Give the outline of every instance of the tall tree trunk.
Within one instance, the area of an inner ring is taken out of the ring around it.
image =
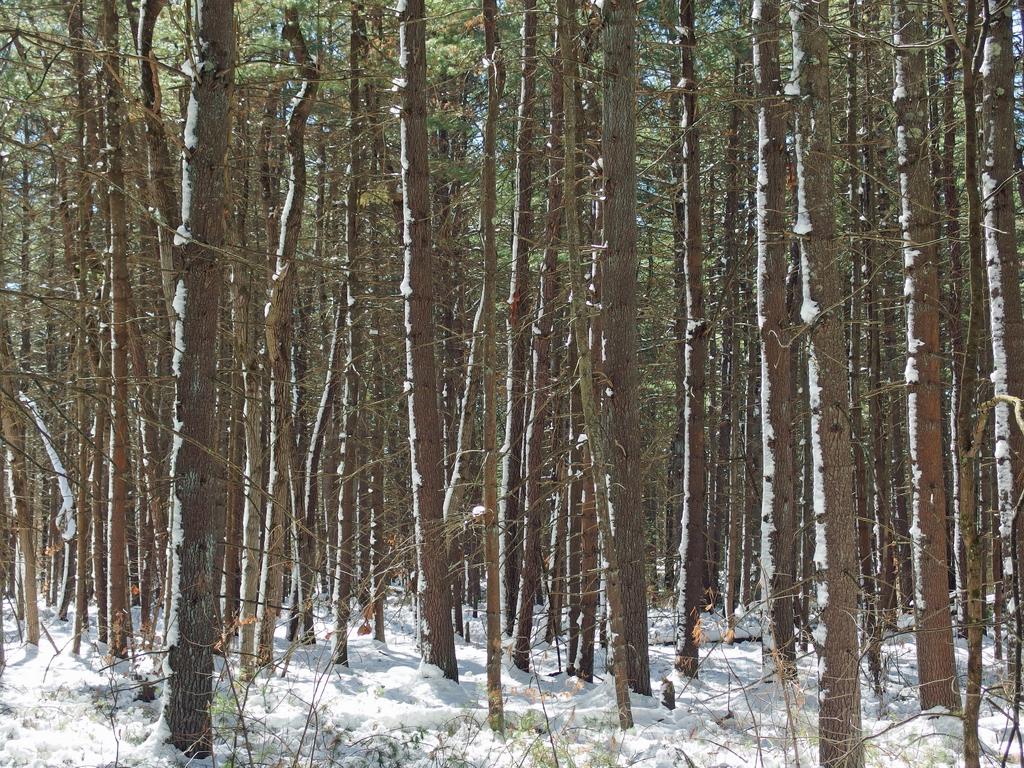
[[[525,510],[527,525],[524,547],[522,575],[513,662],[521,670],[528,671],[530,646],[532,641],[535,595],[540,585],[542,565],[541,538],[545,517],[550,508],[545,492],[546,484],[542,476],[545,454],[545,443],[552,397],[551,388],[550,351],[555,297],[557,288],[557,249],[553,243],[545,247],[545,258],[541,275],[541,296],[536,312],[537,318],[534,327],[533,380],[527,430]],[[560,191],[555,190],[555,198],[548,198],[555,211],[561,211]],[[550,183],[554,184],[559,174],[549,174]],[[557,234],[557,219],[554,225]]]
[[[757,269],[757,296],[761,359],[761,404],[763,464],[761,502],[761,546],[762,588],[766,606],[762,640],[764,666],[787,678],[795,671],[792,588],[794,577],[795,508],[790,477],[794,470],[791,402],[792,392],[786,297],[789,262],[785,230],[786,202],[786,112],[779,66],[779,33],[778,4],[772,0],[761,0],[759,15],[753,16],[755,80],[758,88]]]
[[[266,554],[262,574],[258,656],[262,664],[272,661],[274,636],[283,590],[284,565],[288,558],[284,552],[286,522],[291,499],[290,481],[299,482],[293,475],[293,455],[296,449],[291,379],[292,315],[297,272],[295,253],[301,229],[306,183],[305,152],[305,131],[308,118],[317,96],[319,73],[318,67],[310,57],[298,23],[298,11],[294,8],[287,8],[281,37],[290,44],[292,55],[300,69],[301,84],[290,105],[286,128],[286,139],[289,158],[289,186],[286,202],[281,212],[276,264],[266,322],[267,355],[271,372],[272,450],[271,481],[268,488],[268,517]]]
[[[529,670],[529,652],[533,627],[534,597],[541,583],[542,558],[541,541],[545,513],[549,508],[546,484],[543,477],[544,457],[550,453],[545,449],[552,402],[551,344],[554,322],[555,302],[558,291],[558,237],[562,214],[561,174],[563,164],[560,156],[551,155],[554,161],[548,177],[547,213],[544,258],[540,279],[540,298],[533,327],[533,379],[526,439],[526,511],[527,527],[513,662],[524,671]],[[556,68],[552,73],[552,128],[548,145],[551,151],[561,155],[562,108],[560,103],[563,97],[560,73]]]
[[[981,339],[984,328],[984,263],[981,202],[977,171],[978,124],[976,102],[978,35],[976,0],[967,0],[965,32],[960,40],[955,37],[955,27],[949,30],[952,37],[946,44],[947,96],[945,102],[945,151],[949,173],[946,182],[947,203],[951,214],[959,209],[952,159],[956,138],[953,96],[955,63],[961,64],[965,128],[964,153],[964,185],[967,198],[967,271],[963,270],[961,244],[950,237],[951,257],[955,256],[950,282],[954,296],[955,330],[952,341],[955,402],[954,418],[955,438],[953,450],[959,482],[956,509],[965,552],[966,629],[968,642],[967,678],[964,705],[964,768],[979,768],[981,753],[978,731],[982,678],[982,636],[984,629],[984,564],[980,545],[986,528],[978,509],[978,469],[975,456],[981,445],[973,444],[973,418],[977,408],[980,390],[978,378]],[[951,235],[960,236],[959,220],[950,223]],[[966,330],[962,326],[962,311],[964,302],[967,306]]]
[[[524,455],[528,413],[527,382],[530,342],[530,274],[529,251],[533,236],[533,146],[536,129],[535,117],[537,50],[537,17],[536,0],[523,0],[522,50],[516,140],[515,209],[513,213],[512,268],[507,329],[508,357],[505,442],[502,448],[503,463],[499,502],[504,531],[506,633],[513,634],[522,562],[523,534],[522,521],[525,493]]]
[[[127,600],[128,594],[126,552],[128,478],[128,360],[127,315],[129,284],[125,183],[122,150],[122,105],[124,100],[120,85],[119,20],[116,0],[104,0],[102,25],[104,43],[103,80],[105,114],[107,209],[109,224],[108,248],[110,253],[112,305],[111,339],[113,396],[112,411],[111,490],[108,524],[108,592],[109,650],[114,657],[125,658],[128,652],[128,639],[131,633],[131,618]]]
[[[814,496],[817,537],[814,557],[817,573],[820,616],[817,638],[822,648],[821,699],[819,717],[819,763],[827,768],[860,768],[864,762],[861,726],[857,620],[859,568],[854,520],[852,458],[848,408],[848,377],[845,342],[841,315],[843,279],[839,269],[832,196],[834,190],[827,29],[829,22],[828,1],[797,0],[792,8],[794,71],[785,93],[800,98],[796,135],[798,215],[794,230],[799,237],[803,277],[802,320],[810,326],[809,387]]]
[[[559,36],[564,42],[561,48],[561,61],[564,90],[565,140],[564,186],[566,197],[566,232],[565,247],[568,254],[571,279],[571,320],[577,356],[578,389],[590,456],[597,519],[601,534],[606,543],[607,579],[612,650],[619,665],[626,656],[625,619],[619,567],[619,551],[613,536],[604,445],[606,438],[597,413],[593,383],[593,368],[590,342],[587,336],[584,281],[580,261],[580,229],[578,203],[576,83],[578,79],[575,10],[572,0],[558,0],[557,9]],[[629,677],[621,668],[614,677],[620,728],[632,728],[633,720],[629,695]],[[616,32],[621,38],[624,26],[632,30],[633,12],[627,8],[623,10],[626,23],[619,17]],[[620,43],[632,47],[632,33]],[[628,109],[632,114],[633,105],[631,101]],[[644,627],[646,644],[646,620]]]
[[[236,323],[235,347],[241,369],[244,400],[242,416],[245,441],[245,464],[243,478],[242,538],[239,618],[240,628],[239,649],[242,678],[248,678],[255,670],[257,659],[257,627],[262,554],[262,529],[264,448],[262,395],[264,378],[259,347],[259,314],[264,310],[256,292],[262,284],[263,265],[258,261],[254,264],[235,264],[233,268],[232,287],[235,292],[233,299],[240,322]],[[261,134],[268,130],[266,108],[264,103],[264,123]],[[245,230],[240,228],[240,244],[244,245]]]
[[[995,395],[1024,396],[1024,318],[1022,314],[1020,290],[1020,260],[1017,250],[1012,180],[1015,160],[1013,26],[1012,6],[1008,0],[986,0],[988,28],[981,71],[983,76],[983,119],[984,143],[981,181],[984,211],[985,252],[987,267],[992,353],[992,382]],[[1017,568],[1020,556],[1013,543],[1015,527],[1020,525],[1017,507],[1020,490],[1020,466],[1024,459],[1024,436],[1012,428],[1009,406],[1002,402],[996,408],[995,431],[995,451],[1004,592],[1013,596],[1013,583],[1022,577]],[[1009,599],[1007,612],[1011,617],[1021,608]],[[1024,542],[1024,536],[1017,535],[1018,543]]]
[[[930,174],[924,62],[924,30],[918,6],[896,5],[893,41],[896,54],[896,78],[893,98],[896,110],[907,316],[907,352],[906,375],[909,443],[911,462],[913,537],[916,579],[917,647],[921,709],[939,706],[958,711],[959,706],[949,606],[944,458],[942,434],[942,383],[940,366],[939,291],[933,187]]]
[[[204,758],[211,753],[212,650],[217,631],[212,563],[216,542],[215,515],[220,490],[215,413],[217,368],[216,345],[220,308],[222,265],[219,256],[225,232],[226,164],[233,93],[235,53],[234,0],[200,0],[196,10],[194,56],[182,155],[182,221],[175,236],[182,267],[173,303],[176,314],[174,364],[176,395],[172,457],[172,550],[171,609],[167,620],[164,713],[171,743],[190,757]]]
[[[545,253],[541,277],[544,306],[542,319],[546,322],[546,344],[550,347],[555,326],[556,302],[559,295],[558,257],[564,213],[563,175],[564,159],[562,136],[564,130],[563,107],[564,91],[561,68],[555,65],[551,73],[550,96],[550,127],[547,144],[548,156],[547,217],[545,229]],[[567,483],[571,473],[568,447],[563,442],[570,435],[568,407],[569,398],[561,395],[564,400],[563,408],[557,408],[551,444],[560,452],[557,501],[555,508],[557,520],[553,533],[555,550],[546,641],[556,644],[561,633],[562,609],[566,601],[566,565],[568,549],[568,527],[569,508],[566,503],[570,493]],[[556,62],[560,59],[562,42],[555,29],[554,33],[553,54]],[[540,393],[541,397],[556,398],[555,393]],[[548,388],[557,382],[549,376]],[[537,449],[538,454],[543,447],[542,443]]]
[[[679,36],[683,143],[681,195],[682,199],[686,286],[685,397],[684,411],[686,423],[682,495],[681,537],[679,556],[681,564],[677,587],[677,619],[675,667],[680,674],[696,678],[698,671],[697,629],[703,604],[705,540],[704,506],[705,488],[705,437],[704,433],[706,336],[708,327],[704,314],[702,274],[703,246],[701,227],[700,171],[696,122],[695,37],[696,32],[693,0],[680,0]]]
[[[854,496],[863,615],[863,636],[866,640],[868,665],[874,688],[881,691],[881,667],[880,648],[877,642],[877,570],[873,561],[876,550],[870,505],[863,407],[862,367],[865,265],[871,240],[867,233],[869,220],[861,207],[865,180],[861,151],[866,135],[861,115],[867,110],[862,102],[860,91],[861,62],[866,58],[866,46],[860,39],[863,32],[860,7],[856,0],[848,0],[849,23],[848,54],[846,68],[847,94],[846,129],[846,148],[848,161],[846,195],[851,211],[850,239],[849,297],[845,304],[849,322],[848,345],[849,404],[852,436],[854,445]]]
[[[353,4],[351,12],[349,110],[350,175],[346,198],[347,305],[346,320],[347,355],[342,416],[344,426],[338,514],[339,556],[334,663],[348,665],[348,646],[347,642],[353,572],[352,543],[353,524],[357,513],[356,492],[365,473],[362,468],[360,450],[362,440],[360,402],[362,378],[358,369],[362,363],[364,330],[363,325],[364,312],[360,296],[360,237],[361,233],[359,203],[363,181],[362,164],[362,132],[364,121],[360,99],[361,60],[366,54],[367,44],[361,4]],[[312,613],[309,617],[312,632]]]
[[[70,6],[68,14],[68,37],[76,47],[72,56],[76,82],[76,141],[75,164],[77,169],[75,239],[77,249],[76,270],[76,298],[79,304],[76,316],[81,335],[76,348],[76,368],[79,381],[76,409],[77,426],[79,433],[78,462],[76,569],[76,590],[73,651],[76,656],[80,654],[82,637],[88,626],[88,559],[91,510],[88,493],[89,485],[90,453],[88,391],[84,383],[88,367],[88,314],[87,303],[89,264],[92,257],[88,243],[92,208],[90,175],[87,170],[86,152],[89,130],[86,115],[91,113],[85,52],[83,0],[75,0]]]
[[[400,13],[401,119],[402,186],[404,205],[403,232],[405,270],[401,290],[405,301],[406,391],[409,414],[409,435],[417,561],[417,587],[419,603],[419,643],[422,662],[439,667],[447,679],[459,680],[451,616],[451,602],[443,521],[443,458],[440,421],[436,399],[437,379],[434,352],[433,287],[427,123],[426,40],[424,0],[406,0]]]
[[[603,296],[604,334],[607,380],[604,403],[609,414],[607,470],[610,474],[610,501],[614,509],[614,537],[601,526],[606,549],[616,548],[621,590],[626,656],[615,656],[617,666],[625,662],[630,688],[643,695],[651,695],[648,644],[644,517],[641,490],[642,479],[637,370],[636,236],[636,7],[629,2],[605,4],[602,42],[604,54],[602,133],[601,148],[604,172],[604,238],[607,259]],[[597,459],[594,439],[598,436],[587,427],[596,468],[605,464]],[[594,479],[599,488],[607,482],[602,473]],[[603,514],[599,489],[598,516]]]
[[[715,479],[708,528],[708,554],[705,569],[705,588],[708,604],[717,605],[721,592],[720,576],[726,533],[729,523],[731,451],[732,436],[736,426],[733,412],[739,371],[737,320],[739,311],[720,305],[723,314],[719,371],[719,398],[717,438],[714,442],[716,457],[709,475]],[[738,264],[740,252],[738,222],[740,218],[740,172],[742,163],[740,140],[742,115],[739,100],[745,77],[741,56],[735,58],[732,85],[738,99],[729,110],[728,134],[725,151],[727,184],[724,196],[722,264],[721,281],[726,293],[736,282],[739,272]],[[677,380],[684,381],[685,371]]]
[[[486,665],[489,723],[493,731],[500,733],[505,729],[501,681],[501,610],[498,514],[496,360],[496,326],[497,248],[495,227],[496,209],[496,151],[498,114],[503,78],[502,64],[498,61],[497,4],[495,0],[483,0],[482,8],[484,21],[487,88],[487,109],[484,128],[483,151],[481,223],[484,257],[484,284],[481,305],[483,320],[483,388],[484,392],[483,461],[483,504],[477,513],[483,516],[486,578]],[[464,400],[462,417],[468,416],[469,397]],[[532,27],[535,23],[531,12],[523,23]],[[470,392],[470,370],[467,377],[466,392]],[[523,83],[524,94],[529,84]]]

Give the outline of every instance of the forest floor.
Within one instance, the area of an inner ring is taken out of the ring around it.
[[[219,681],[214,703],[216,743],[213,759],[186,761],[153,736],[160,703],[138,701],[140,686],[131,673],[152,673],[154,656],[110,666],[104,648],[91,639],[79,659],[70,654],[72,621],[62,622],[48,609],[40,614],[52,642],[44,635],[38,650],[21,645],[11,614],[5,611],[7,666],[0,678],[0,766],[26,768],[42,766],[215,766],[478,767],[553,768],[631,766],[640,768],[816,765],[817,664],[813,651],[800,657],[798,684],[784,689],[761,681],[761,644],[708,642],[701,649],[700,680],[686,682],[675,678],[677,709],[668,712],[657,697],[633,696],[635,728],[624,736],[618,729],[612,681],[603,674],[603,652],[597,651],[599,679],[590,685],[557,673],[565,664],[565,647],[537,646],[533,659],[538,674],[524,674],[505,662],[503,676],[508,733],[502,740],[486,727],[485,653],[482,620],[469,619],[471,642],[457,641],[461,684],[421,673],[410,610],[396,599],[387,609],[387,644],[351,632],[349,670],[330,664],[329,620],[318,626],[317,645],[290,649],[281,629],[278,638],[278,669],[245,685],[218,661]],[[885,767],[957,765],[962,748],[960,720],[951,716],[920,716],[917,703],[914,634],[900,633],[886,639],[883,651],[885,693],[877,697],[864,677],[864,728],[868,765]],[[1008,704],[991,689],[982,708],[981,739],[991,765],[998,765],[1009,733]],[[672,646],[655,643],[650,650],[654,693],[672,669]],[[671,617],[652,614],[652,642],[670,639]],[[1003,665],[994,663],[990,641],[985,639],[986,685],[994,685]],[[716,617],[705,616],[706,637],[718,637]],[[963,674],[967,650],[958,642],[957,661]],[[1020,764],[1016,744],[1008,762]]]

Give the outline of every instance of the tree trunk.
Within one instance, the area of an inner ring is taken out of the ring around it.
[[[988,33],[984,45],[982,106],[984,141],[981,183],[984,209],[985,252],[987,267],[992,353],[992,382],[995,395],[1024,396],[1024,318],[1022,314],[1019,277],[1021,265],[1017,249],[1012,180],[1015,160],[1013,26],[1012,8],[1006,0],[987,0]],[[1013,428],[1008,406],[1003,402],[996,408],[995,431],[995,451],[1004,592],[1013,595],[1013,582],[1022,578],[1017,568],[1020,555],[1012,542],[1015,527],[1020,525],[1017,504],[1020,491],[1020,464],[1024,459],[1024,437]]]
[[[38,610],[37,568],[34,515],[31,503],[28,472],[25,450],[25,429],[21,419],[22,414],[16,394],[19,390],[19,384],[13,372],[19,369],[12,354],[8,321],[4,318],[0,322],[0,370],[4,371],[0,376],[0,419],[6,451],[6,462],[8,466],[10,487],[8,491],[13,502],[12,517],[17,533],[17,543],[23,568],[20,575],[23,594],[22,602],[25,625],[25,639],[29,644],[39,646],[40,626]]]
[[[271,372],[272,452],[271,480],[268,486],[268,517],[266,553],[262,574],[258,656],[261,663],[271,663],[273,656],[274,634],[282,600],[284,568],[287,559],[284,544],[287,518],[291,500],[290,481],[298,482],[299,478],[293,478],[293,455],[296,449],[291,380],[292,316],[297,269],[294,257],[301,229],[306,183],[305,152],[305,132],[307,120],[317,95],[319,70],[308,54],[295,8],[288,8],[281,35],[290,45],[292,55],[299,67],[302,83],[291,102],[286,127],[289,162],[289,187],[286,202],[281,212],[276,264],[266,320],[267,356]]]
[[[496,209],[496,149],[499,102],[503,81],[502,65],[497,59],[497,3],[493,0],[484,0],[482,6],[485,36],[485,53],[487,84],[487,110],[484,124],[481,220],[484,257],[484,285],[481,306],[483,321],[483,387],[484,393],[483,460],[483,505],[473,512],[483,516],[485,561],[487,587],[486,602],[486,662],[489,723],[493,731],[500,733],[504,731],[504,717],[501,678],[501,610],[498,514],[496,363],[496,324],[497,248],[495,227]],[[462,418],[468,415],[471,371],[467,371],[466,398],[463,405]],[[528,13],[524,25],[536,25],[532,13]],[[532,89],[532,83],[523,83],[523,92]]]
[[[175,281],[179,266],[174,263],[173,234],[170,223],[178,213],[179,203],[173,180],[173,168],[167,133],[162,113],[162,94],[159,79],[158,63],[153,50],[153,37],[158,18],[167,0],[147,0],[141,3],[138,28],[136,36],[140,70],[140,83],[148,157],[148,173],[155,192],[154,199],[159,225],[157,231],[160,262],[160,276],[163,298],[172,334],[174,323],[173,299],[175,288]]]
[[[577,168],[577,105],[575,95],[575,84],[578,79],[575,10],[571,0],[558,0],[557,9],[559,36],[564,42],[561,51],[562,79],[565,86],[563,108],[565,116],[564,165],[566,200],[566,248],[569,258],[571,281],[571,306],[573,338],[578,358],[577,371],[582,415],[588,437],[586,441],[589,450],[598,525],[606,543],[607,579],[612,650],[620,665],[626,656],[625,619],[619,567],[619,551],[613,536],[604,445],[606,438],[597,412],[594,393],[591,348],[584,319],[586,315],[584,300],[586,294],[579,257],[578,181]],[[629,729],[633,724],[629,691],[629,674],[623,674],[621,667],[614,677],[620,728]],[[619,44],[632,49],[632,32],[634,12],[630,7],[620,8],[615,31]],[[646,616],[644,616],[644,656],[646,661]],[[632,114],[633,105],[631,101],[627,110]],[[612,44],[609,49],[616,50],[617,46]]]
[[[447,679],[459,680],[451,616],[451,602],[443,521],[443,458],[440,422],[436,398],[437,380],[434,353],[433,288],[427,122],[425,0],[407,0],[400,13],[401,117],[402,186],[404,203],[403,235],[405,270],[401,291],[405,301],[406,395],[408,400],[410,453],[417,556],[417,590],[419,602],[419,645],[423,663],[439,667]]]
[[[968,645],[967,678],[963,713],[964,723],[964,768],[980,768],[981,746],[977,732],[982,693],[982,636],[984,629],[984,566],[981,543],[986,527],[978,509],[978,469],[975,456],[981,445],[973,444],[973,417],[976,412],[980,390],[978,375],[984,319],[982,204],[977,175],[977,147],[978,131],[976,99],[977,0],[968,0],[966,8],[966,26],[962,40],[946,42],[947,82],[945,152],[951,171],[945,186],[951,215],[959,209],[955,180],[952,176],[952,156],[956,135],[953,99],[954,80],[952,74],[958,59],[962,68],[962,92],[965,119],[964,174],[967,203],[967,269],[964,275],[960,243],[950,238],[954,267],[950,276],[956,325],[952,343],[955,402],[954,418],[955,436],[953,451],[959,480],[956,507],[965,553],[965,614]],[[967,302],[967,329],[962,328],[962,307]],[[959,236],[959,220],[949,228]]]
[[[349,111],[350,172],[346,203],[347,304],[346,321],[347,354],[342,412],[343,430],[339,507],[339,551],[334,662],[348,666],[348,646],[347,641],[354,565],[352,538],[357,511],[356,492],[365,473],[362,468],[360,450],[362,439],[360,404],[362,382],[358,367],[362,362],[364,329],[363,324],[364,311],[360,298],[360,224],[359,199],[363,182],[361,136],[364,121],[360,103],[360,62],[366,53],[366,38],[361,4],[353,4],[351,13],[350,56],[352,69],[349,87]],[[308,631],[312,632],[312,615],[310,606]]]
[[[852,459],[848,407],[848,373],[841,315],[843,280],[838,265],[832,195],[834,190],[827,29],[829,22],[828,1],[797,0],[791,13],[793,23],[794,71],[785,93],[801,98],[796,134],[798,216],[794,230],[799,237],[803,277],[802,320],[810,326],[809,383],[814,499],[817,535],[814,558],[817,572],[820,621],[816,636],[822,648],[821,699],[819,718],[819,763],[827,768],[860,768],[864,762],[861,727],[857,621],[859,568],[854,520]]]
[[[764,668],[786,678],[796,672],[793,642],[793,605],[790,593],[794,582],[795,508],[790,478],[794,470],[791,425],[791,366],[786,299],[789,264],[785,223],[786,209],[786,110],[780,77],[778,4],[772,0],[760,3],[760,15],[753,18],[755,34],[755,78],[759,94],[758,113],[757,247],[758,251],[757,284],[758,324],[760,335],[761,365],[761,429],[763,461],[761,503],[761,544],[762,590],[766,605],[762,637]]]
[[[513,633],[520,582],[523,541],[522,518],[525,495],[524,455],[528,413],[527,382],[530,342],[530,274],[529,251],[533,236],[533,147],[535,131],[535,102],[537,55],[537,19],[536,0],[523,0],[522,50],[516,138],[515,209],[513,214],[512,267],[507,328],[508,358],[505,441],[501,450],[503,461],[499,499],[499,516],[504,527],[505,599],[506,633]]]
[[[76,271],[76,295],[79,305],[76,315],[81,335],[76,346],[76,369],[81,380],[85,378],[89,367],[88,350],[88,311],[87,306],[89,263],[92,257],[88,243],[92,208],[90,175],[87,170],[86,150],[89,132],[86,116],[91,113],[85,52],[83,2],[72,3],[68,17],[69,38],[76,48],[72,56],[76,83],[76,147],[75,158],[77,171],[75,237],[77,256],[74,267]],[[76,568],[76,589],[73,654],[80,655],[82,638],[88,627],[88,575],[91,510],[88,493],[89,486],[90,454],[88,389],[80,385],[76,401],[76,415],[79,434],[78,459]]]
[[[925,38],[919,8],[899,4],[893,21],[896,58],[896,84],[893,97],[896,111],[907,316],[907,354],[906,373],[908,425],[911,465],[914,560],[916,573],[917,652],[920,683],[919,693],[922,710],[941,706],[953,711],[959,709],[949,605],[942,408],[941,349],[939,326],[940,303],[933,193],[929,164],[929,152],[923,44]]]
[[[176,236],[183,271],[177,282],[174,304],[176,315],[174,365],[176,396],[172,458],[172,552],[171,607],[167,623],[164,715],[172,744],[192,758],[206,758],[211,752],[212,649],[218,631],[214,601],[215,577],[211,566],[216,543],[214,523],[220,489],[215,416],[217,364],[216,345],[219,318],[222,267],[218,253],[224,241],[225,171],[233,94],[235,48],[233,0],[200,0],[197,12],[195,58],[184,134],[181,219]]]
[[[112,313],[110,349],[112,354],[112,418],[111,489],[108,525],[108,593],[109,649],[113,657],[126,658],[128,651],[128,640],[131,633],[131,618],[127,601],[128,594],[126,552],[128,478],[128,364],[127,313],[129,285],[125,188],[122,147],[122,105],[124,100],[120,84],[120,60],[118,36],[118,14],[116,0],[104,0],[102,25],[104,42],[103,82],[105,111],[107,202],[110,235],[108,245],[111,263]]]
[[[630,688],[643,695],[651,695],[648,647],[644,517],[641,493],[642,480],[637,371],[636,228],[636,8],[630,3],[607,3],[603,8],[604,24],[602,41],[604,54],[602,139],[601,146],[604,174],[604,238],[606,250],[605,278],[603,289],[604,338],[606,361],[605,408],[609,412],[607,469],[609,473],[611,501],[614,511],[615,536],[601,527],[606,549],[616,548],[621,588],[626,657],[616,655],[616,665],[625,661]],[[588,426],[595,466],[605,465],[594,446],[599,435]],[[599,489],[607,482],[601,473],[594,479]],[[603,514],[600,489],[598,493],[598,518]]]

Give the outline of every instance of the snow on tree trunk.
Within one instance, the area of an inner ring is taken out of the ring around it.
[[[787,240],[785,236],[786,116],[781,86],[778,44],[779,18],[778,3],[773,0],[760,0],[753,6],[754,44],[754,73],[758,91],[758,166],[756,194],[757,216],[757,307],[761,362],[761,431],[763,458],[761,504],[761,584],[764,607],[762,615],[762,639],[764,667],[788,676],[794,664],[792,599],[789,595],[794,579],[794,514],[792,474],[794,469],[791,423],[791,358],[784,330],[789,321],[786,303],[786,282],[789,268]]]
[[[676,601],[677,621],[675,667],[682,674],[696,678],[698,667],[698,639],[700,616],[705,600],[703,592],[706,535],[705,516],[705,438],[704,434],[706,339],[708,325],[703,313],[702,265],[704,254],[701,226],[700,174],[696,120],[695,41],[695,13],[693,0],[680,0],[679,48],[682,97],[682,171],[681,198],[686,296],[684,408],[685,434],[682,475],[683,508],[680,524],[679,568]]]
[[[29,396],[23,393],[19,393],[19,399],[28,409],[32,416],[43,443],[56,478],[61,496],[61,505],[56,515],[56,523],[65,542],[73,540],[76,535],[75,498],[70,485],[69,476],[59,455],[50,433],[44,421],[37,405]]]
[[[810,326],[808,369],[816,540],[814,555],[820,615],[816,638],[821,650],[820,674],[819,763],[828,768],[859,768],[864,762],[861,729],[858,630],[859,567],[855,526],[851,436],[848,409],[848,372],[841,305],[844,281],[839,269],[833,205],[834,185],[832,159],[828,45],[828,2],[793,0],[790,11],[793,46],[793,74],[784,91],[798,103],[795,139],[798,213],[793,231],[799,236],[803,287],[802,320]]]
[[[896,136],[901,207],[907,322],[907,357],[906,368],[908,439],[911,460],[913,556],[916,576],[917,648],[921,707],[926,710],[940,705],[954,711],[959,708],[948,597],[948,577],[942,410],[941,346],[939,324],[939,289],[933,190],[930,181],[927,102],[925,84],[924,52],[920,45],[925,41],[919,8],[899,4],[895,13],[893,41],[896,54],[896,75],[893,99],[897,116]]]
[[[167,676],[160,724],[151,738],[167,738],[190,757],[207,757],[212,749],[210,704],[212,699],[213,649],[218,629],[215,607],[213,560],[217,537],[215,522],[221,488],[215,411],[217,380],[217,326],[219,321],[222,269],[218,252],[224,241],[225,167],[230,131],[235,45],[233,0],[200,0],[195,7],[192,77],[183,140],[181,220],[176,237],[183,274],[177,280],[173,308],[175,312],[174,375],[176,392],[172,454],[171,584],[171,608],[167,619],[165,672]]]
[[[984,139],[982,174],[982,193],[984,212],[985,253],[987,266],[992,353],[992,381],[995,395],[1024,396],[1024,320],[1022,314],[1012,180],[1015,160],[1013,27],[1013,4],[997,0],[986,0],[989,31],[985,39],[982,72],[984,86],[982,107]],[[1013,430],[1009,407],[1001,402],[996,408],[995,433],[995,452],[1000,534],[1002,540],[1004,591],[1008,595],[1007,614],[1015,614],[1012,585],[1014,579],[1022,579],[1014,567],[1021,555],[1012,548],[1013,526],[1018,525],[1016,508],[1020,491],[1013,464],[1023,461],[1024,439]],[[1020,546],[1024,547],[1024,537],[1018,536]]]
[[[500,549],[498,522],[498,475],[496,369],[497,365],[497,310],[496,306],[497,272],[496,210],[497,204],[497,163],[496,150],[499,103],[504,76],[503,64],[499,57],[497,23],[498,6],[496,0],[483,0],[482,7],[484,28],[487,87],[487,110],[484,123],[480,218],[484,263],[484,280],[482,296],[474,323],[474,339],[468,363],[471,367],[476,357],[477,334],[483,324],[483,364],[482,375],[484,395],[483,441],[483,504],[474,508],[472,515],[483,523],[484,555],[486,574],[486,658],[488,721],[492,730],[501,733],[504,729],[504,710],[501,674],[502,659]],[[459,448],[450,492],[459,479],[455,474],[462,461],[463,430],[471,419],[472,368],[469,366],[460,417]],[[452,512],[446,495],[445,515]],[[533,39],[524,41],[524,47],[536,44]],[[535,25],[533,18],[524,19],[524,24]],[[532,83],[524,83],[523,88],[532,88]]]
[[[360,292],[360,218],[359,201],[363,183],[361,134],[364,121],[360,104],[361,71],[358,64],[353,64],[349,86],[349,181],[346,196],[346,249],[347,271],[345,328],[347,343],[344,395],[341,416],[344,434],[339,472],[340,491],[338,501],[338,589],[333,657],[336,664],[348,665],[348,626],[351,609],[352,585],[354,572],[353,541],[357,511],[357,491],[361,482],[365,483],[366,471],[363,467],[360,448],[364,442],[360,406],[362,378],[357,366],[361,363],[364,344],[364,310],[358,299]],[[365,28],[358,4],[353,4],[351,11],[350,60],[357,63],[365,57]]]

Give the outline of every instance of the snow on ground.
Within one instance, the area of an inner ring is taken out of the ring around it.
[[[187,761],[151,737],[160,703],[139,701],[140,684],[131,674],[152,672],[157,657],[144,655],[112,667],[92,637],[78,659],[70,654],[72,621],[60,622],[50,609],[41,612],[53,644],[44,637],[38,650],[21,645],[12,616],[5,614],[7,666],[0,678],[0,765],[4,767],[222,766],[483,767],[490,766],[562,768],[706,766],[814,766],[817,710],[816,661],[813,652],[800,656],[799,684],[785,688],[761,681],[761,647],[754,641],[723,645],[721,617],[705,616],[700,680],[687,682],[674,677],[678,707],[671,712],[656,698],[633,696],[635,728],[625,736],[618,730],[613,683],[603,673],[604,653],[597,654],[599,680],[590,685],[564,676],[565,647],[538,644],[533,657],[539,673],[525,674],[505,662],[503,676],[508,732],[503,740],[487,728],[483,616],[469,620],[471,642],[457,641],[461,683],[425,678],[419,671],[410,608],[396,600],[388,606],[386,645],[352,632],[349,670],[330,665],[329,611],[322,607],[316,646],[289,648],[282,627],[278,637],[278,668],[246,685],[220,663],[214,710],[216,743],[214,759]],[[863,679],[867,765],[891,767],[958,765],[962,739],[958,718],[917,716],[915,645],[912,633],[888,638],[884,647],[886,693],[879,699]],[[651,673],[655,693],[672,666],[671,616],[652,613]],[[992,755],[1008,739],[1007,704],[991,693],[982,709],[982,742]],[[996,683],[999,668],[986,644],[986,684]],[[961,641],[957,651],[961,673],[966,666],[966,652]],[[756,631],[755,620],[740,621],[741,630]]]

